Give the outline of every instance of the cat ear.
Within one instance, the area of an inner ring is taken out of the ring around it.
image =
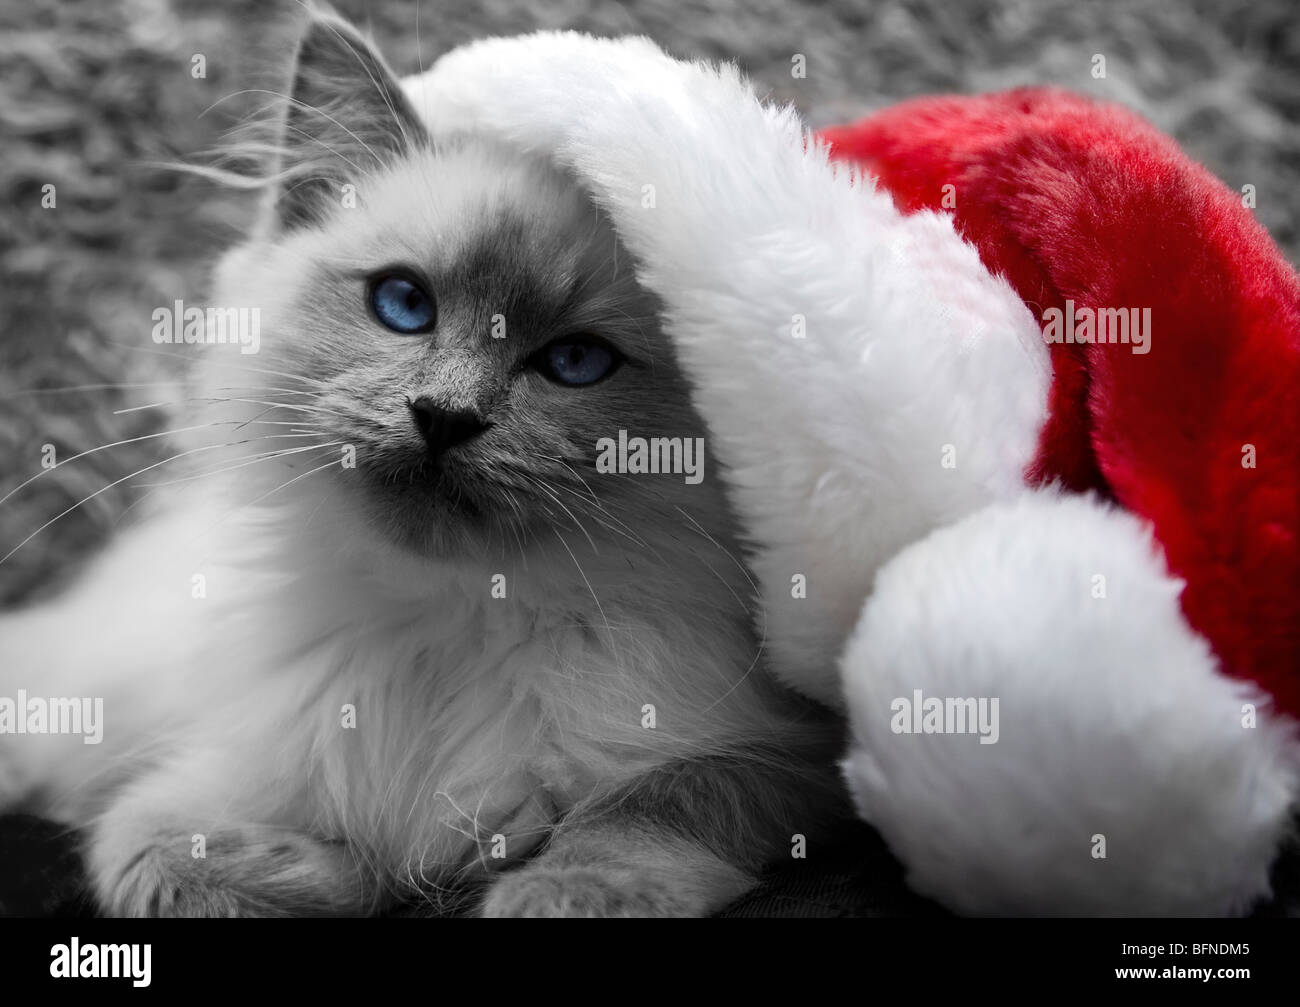
[[[385,61],[353,26],[331,13],[314,12],[298,45],[289,101],[281,133],[281,180],[274,211],[282,228],[288,229],[320,220],[329,209],[348,203],[380,166],[407,151],[430,143],[427,132]]]

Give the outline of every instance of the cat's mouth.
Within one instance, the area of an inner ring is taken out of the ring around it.
[[[429,498],[439,513],[448,513],[460,518],[476,520],[483,518],[485,513],[483,505],[476,499],[471,490],[464,486],[464,480],[453,479],[445,469],[439,468],[430,480],[427,476],[424,484]]]
[[[464,461],[412,452],[410,456],[395,463],[378,467],[370,473],[369,482],[388,502],[398,498],[406,508],[421,512],[431,517],[478,519],[484,517],[488,507],[487,495]]]
[[[360,485],[369,521],[391,540],[408,550],[427,556],[450,556],[480,552],[504,517],[490,478],[479,471],[475,460],[455,450],[436,456],[410,445],[402,449],[375,449],[363,462],[359,453],[357,466],[362,477]]]

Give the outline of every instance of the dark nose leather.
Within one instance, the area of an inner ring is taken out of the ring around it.
[[[471,439],[484,431],[489,426],[476,413],[466,410],[447,410],[424,396],[409,402],[415,424],[425,441],[429,454],[436,460],[448,449]]]

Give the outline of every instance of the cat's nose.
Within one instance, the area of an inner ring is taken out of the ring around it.
[[[467,410],[449,410],[422,396],[408,403],[416,426],[426,443],[430,455],[436,459],[448,449],[477,436],[489,426],[477,413]]]

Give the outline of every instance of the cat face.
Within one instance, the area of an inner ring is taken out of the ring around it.
[[[284,172],[260,238],[231,256],[221,270],[219,300],[260,308],[261,350],[236,383],[260,385],[250,404],[223,403],[227,411],[302,432],[304,450],[271,461],[306,474],[310,462],[326,468],[286,495],[309,506],[324,493],[338,493],[392,542],[422,555],[463,556],[496,549],[523,550],[556,534],[646,545],[645,534],[670,516],[675,530],[684,522],[679,510],[724,535],[720,490],[700,449],[707,441],[687,385],[656,319],[657,303],[641,288],[609,222],[571,178],[545,160],[472,136],[434,147],[422,120],[381,62],[345,25],[329,21],[313,25],[301,46],[292,103],[283,134]],[[654,446],[650,473],[610,447],[639,438]],[[264,479],[273,464],[246,469]]]

